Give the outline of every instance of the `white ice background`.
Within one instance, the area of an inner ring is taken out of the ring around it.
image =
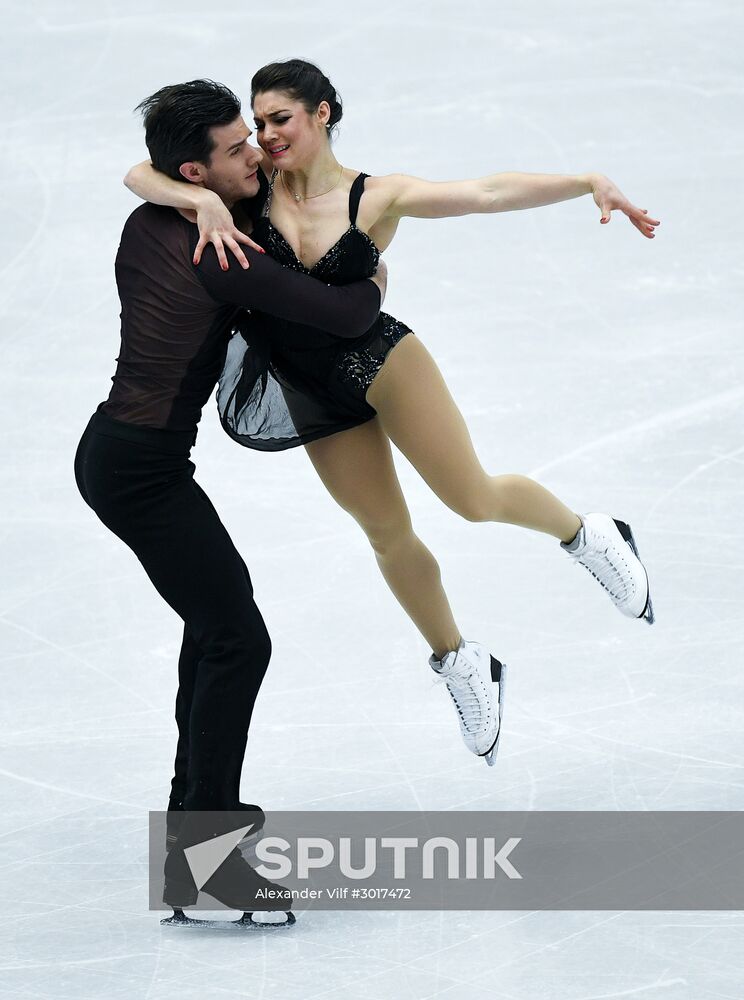
[[[135,558],[85,507],[74,486],[71,458],[88,417],[107,392],[118,347],[118,307],[112,264],[122,223],[137,203],[120,179],[145,153],[136,103],[162,85],[204,75],[224,80],[248,100],[251,73],[266,61],[300,55],[320,62],[342,93],[346,111],[336,151],[343,162],[372,174],[402,171],[440,180],[508,170],[605,173],[662,223],[655,241],[645,241],[621,215],[604,227],[590,198],[524,213],[437,222],[407,221],[389,253],[388,310],[411,324],[437,358],[490,471],[531,473],[578,510],[606,510],[631,522],[651,574],[658,621],[654,628],[622,618],[587,574],[572,567],[553,540],[513,528],[465,523],[443,507],[402,460],[398,463],[417,529],[438,556],[461,629],[511,665],[499,766],[491,770],[466,753],[444,688],[432,686],[426,647],[382,583],[364,536],[325,494],[302,451],[266,456],[238,448],[220,431],[212,403],[206,409],[195,454],[199,476],[248,562],[274,642],[274,657],[253,718],[242,796],[273,809],[743,809],[742,433],[742,8],[733,0],[606,0],[279,2],[164,0],[3,0],[1,55],[0,395],[2,527],[0,742],[0,996],[47,1000],[196,998],[531,1000],[730,998],[744,996],[741,913],[308,913],[287,933],[239,936],[167,932],[146,907],[146,812],[165,807],[175,742],[173,715],[180,623],[152,589]]]

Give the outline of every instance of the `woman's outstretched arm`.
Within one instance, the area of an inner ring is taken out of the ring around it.
[[[610,179],[600,174],[562,175],[507,172],[472,180],[448,182],[432,182],[405,175],[393,175],[376,179],[380,198],[386,206],[380,213],[387,217],[443,218],[473,214],[484,214],[535,208],[591,194],[601,213],[601,223],[609,222],[613,210],[622,211],[645,237],[653,238],[654,228],[660,224],[659,220],[649,218],[647,210],[638,208],[629,201]]]

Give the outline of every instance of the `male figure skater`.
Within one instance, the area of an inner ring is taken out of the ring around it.
[[[373,279],[335,288],[282,267],[250,246],[244,248],[249,267],[223,270],[212,247],[206,252],[198,269],[192,264],[198,228],[177,210],[144,203],[131,214],[124,227],[116,260],[116,276],[121,305],[121,349],[111,392],[92,417],[78,447],[74,468],[80,493],[102,522],[133,550],[157,590],[184,622],[176,710],[179,738],[168,810],[238,810],[241,770],[252,709],[270,657],[270,638],[254,600],[250,574],[207,496],[193,479],[194,466],[189,460],[203,406],[212,393],[223,364],[232,323],[240,307],[257,309],[293,321],[311,324],[339,336],[360,337],[376,319],[385,289],[385,268]],[[260,150],[250,145],[238,98],[226,87],[207,79],[163,88],[141,103],[152,164],[172,177],[213,190],[240,219],[241,229],[259,213],[267,184],[259,167]]]

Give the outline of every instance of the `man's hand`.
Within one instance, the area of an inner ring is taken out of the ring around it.
[[[230,212],[217,194],[205,188],[199,206],[195,213],[200,235],[195,251],[193,261],[194,265],[198,265],[204,248],[210,243],[214,245],[222,270],[228,270],[229,266],[224,247],[229,248],[245,270],[249,264],[239,244],[250,246],[262,254],[266,252],[248,236],[237,228]]]
[[[601,224],[607,224],[610,220],[612,210],[621,210],[642,235],[650,239],[654,239],[654,228],[660,225],[660,221],[649,218],[647,210],[638,208],[631,204],[628,200],[610,179],[602,175],[591,175],[592,193],[595,202],[601,211]]]
[[[371,279],[379,288],[381,297],[380,304],[384,303],[387,285],[388,269],[384,260],[380,258],[377,270]]]

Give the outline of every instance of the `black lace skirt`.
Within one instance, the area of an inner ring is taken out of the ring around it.
[[[223,429],[242,446],[263,451],[277,451],[295,447],[361,424],[373,418],[377,412],[366,402],[366,393],[390,351],[411,329],[386,313],[381,313],[373,327],[360,339],[341,339],[312,328],[278,321],[274,318],[254,313],[241,318],[229,343],[225,365],[219,382],[217,401]]]

